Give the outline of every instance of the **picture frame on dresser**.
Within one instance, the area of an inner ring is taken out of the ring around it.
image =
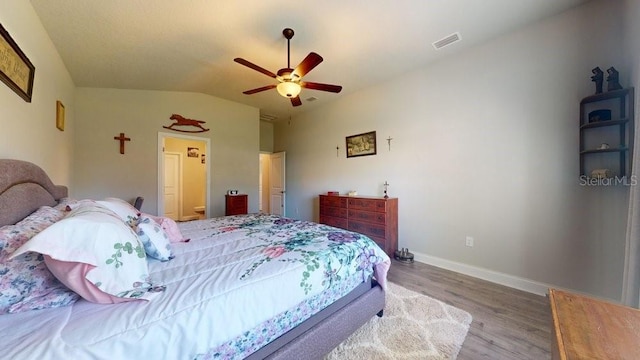
[[[353,157],[373,155],[377,155],[376,131],[370,131],[370,132],[349,136],[346,137],[346,154],[347,158]]]

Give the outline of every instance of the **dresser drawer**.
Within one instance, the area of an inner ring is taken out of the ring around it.
[[[386,230],[384,225],[380,225],[363,222],[357,221],[349,220],[348,225],[348,230],[358,232],[365,235],[370,236],[384,238],[386,237]]]
[[[321,206],[321,214],[328,216],[343,218],[347,218],[347,209],[345,208],[335,207],[325,206]]]
[[[372,236],[367,236],[370,238],[383,250],[386,252],[387,250],[387,243],[385,239],[383,238]]]
[[[327,216],[321,215],[320,218],[320,223],[344,229],[348,229],[348,221],[346,218],[342,218]]]
[[[321,195],[320,198],[320,205],[323,206],[339,207],[346,208],[347,206],[347,199],[343,197],[335,196],[325,196]]]
[[[235,215],[247,214],[248,206],[248,196],[245,194],[241,194],[239,195],[226,195],[225,214],[226,216]]]
[[[398,243],[398,199],[366,196],[332,196],[320,193],[318,202],[319,206],[319,222],[328,225],[356,232],[368,236],[391,257],[397,249]]]
[[[361,221],[378,224],[384,225],[386,222],[386,217],[384,213],[355,210],[349,209],[348,212],[348,218],[351,220]]]
[[[386,206],[386,201],[377,199],[353,198],[348,199],[348,209],[362,210],[376,212],[381,212],[383,213],[387,211]]]

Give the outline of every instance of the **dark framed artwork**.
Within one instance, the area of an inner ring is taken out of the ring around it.
[[[195,147],[188,147],[187,150],[187,156],[190,157],[196,157],[196,158],[200,156],[199,153],[199,148]]]
[[[0,80],[3,82],[26,101],[31,103],[33,88],[35,68],[34,66],[14,41],[4,27],[0,23]]]
[[[376,138],[376,134],[375,130],[370,132],[364,133],[356,135],[348,136],[346,138],[346,154],[347,158],[360,156],[375,155],[377,154]]]

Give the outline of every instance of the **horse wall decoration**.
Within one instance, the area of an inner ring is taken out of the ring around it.
[[[189,133],[197,133],[209,131],[209,129],[205,129],[201,124],[207,123],[204,121],[186,118],[178,114],[171,114],[170,119],[174,121],[171,125],[162,127],[168,129],[175,131]],[[176,126],[181,127],[186,126],[198,128],[200,130],[185,130],[174,128]]]

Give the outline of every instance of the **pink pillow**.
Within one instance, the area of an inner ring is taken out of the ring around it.
[[[73,262],[61,261],[54,259],[47,255],[44,255],[45,264],[51,273],[62,283],[86,300],[95,303],[108,304],[112,304],[138,300],[142,301],[142,299],[127,298],[113,296],[102,291],[92,283],[86,279],[86,274],[96,266],[78,262]]]
[[[171,243],[182,242],[187,242],[191,239],[185,239],[181,233],[177,224],[174,220],[166,217],[160,217],[142,213],[142,215],[150,218],[154,220],[164,230],[168,237]]]

